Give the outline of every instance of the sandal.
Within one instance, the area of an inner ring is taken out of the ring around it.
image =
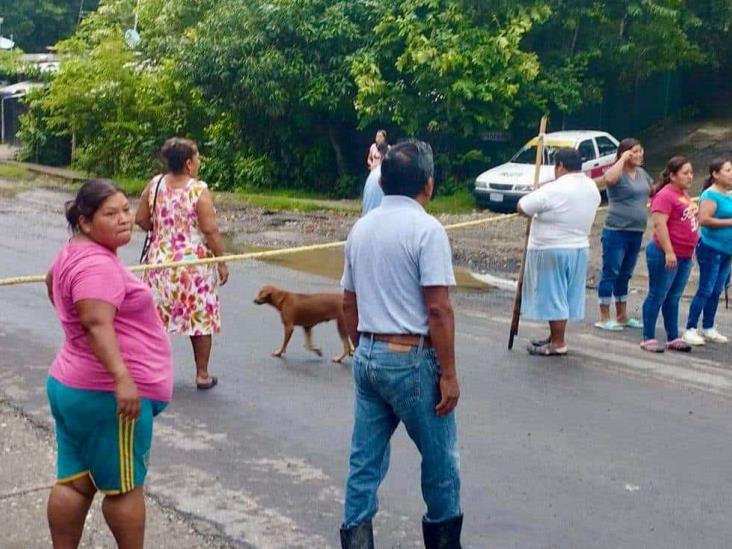
[[[599,321],[593,324],[595,327],[603,330],[612,331],[623,331],[623,325],[614,320],[609,320],[604,322],[603,321]]]
[[[527,350],[530,355],[541,356],[563,356],[567,355],[568,351],[567,346],[560,348],[556,348],[549,343],[544,344],[546,345],[536,346],[531,344],[527,346]]]
[[[640,343],[641,349],[645,351],[657,353],[663,353],[665,349],[660,345],[656,339],[648,339],[650,340],[645,340]]]
[[[540,347],[548,344],[552,341],[550,337],[545,337],[547,338],[539,339],[534,339],[530,340],[530,344],[535,347]]]
[[[666,348],[670,350],[681,352],[690,352],[692,349],[691,345],[686,342],[681,338],[677,338],[666,343]]]
[[[631,318],[630,318],[624,322],[619,323],[621,326],[636,329],[641,329],[643,326],[642,322],[638,320]]]
[[[210,376],[208,382],[204,383],[196,383],[196,386],[198,390],[206,390],[211,389],[216,386],[218,382],[218,378],[214,376]]]

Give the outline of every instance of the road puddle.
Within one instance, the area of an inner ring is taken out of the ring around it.
[[[301,272],[330,278],[336,280],[340,280],[343,270],[343,248],[328,249],[299,252],[261,260],[268,263]],[[461,267],[455,267],[455,274],[458,288],[474,291],[489,291],[495,288],[473,277],[468,269]],[[239,254],[270,250],[271,248],[261,247],[236,243],[231,235],[224,235],[227,253]]]

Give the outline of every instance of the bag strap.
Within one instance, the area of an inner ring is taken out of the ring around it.
[[[154,226],[155,219],[154,216],[157,199],[160,186],[162,181],[166,174],[162,174],[159,178],[155,187],[155,189],[151,211],[150,210],[151,227]]]

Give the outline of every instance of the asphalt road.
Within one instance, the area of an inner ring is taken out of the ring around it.
[[[570,327],[571,356],[564,359],[529,358],[522,348],[526,338],[540,334],[538,325],[524,325],[514,352],[505,348],[512,296],[499,291],[484,293],[457,292],[458,370],[463,391],[458,413],[465,521],[463,546],[473,548],[623,547],[696,548],[729,547],[732,527],[728,517],[732,491],[732,445],[730,421],[732,386],[727,347],[706,348],[688,355],[651,356],[637,349],[637,333],[599,334],[588,323]],[[174,401],[157,423],[148,488],[152,494],[187,515],[196,528],[234,546],[277,547],[337,547],[352,418],[352,385],[350,367],[330,364],[327,357],[339,349],[334,325],[316,327],[314,334],[326,354],[323,360],[305,351],[301,332],[295,334],[285,360],[269,357],[283,336],[275,310],[251,302],[261,284],[272,283],[297,291],[337,290],[336,282],[257,262],[233,264],[230,283],[221,290],[224,331],[215,341],[212,369],[221,384],[211,392],[196,392],[191,351],[187,340],[174,338],[176,377]],[[40,285],[0,287],[0,395],[41,421],[50,421],[43,387],[46,370],[61,340],[61,331]],[[61,211],[64,194],[38,190],[0,199],[0,277],[43,273],[67,235]],[[416,547],[421,545],[420,518],[424,510],[419,490],[419,457],[401,427],[393,440],[391,468],[380,492],[381,508],[375,522],[377,547]],[[140,236],[121,255],[132,264],[142,242]],[[721,329],[732,332],[729,313],[721,313]]]

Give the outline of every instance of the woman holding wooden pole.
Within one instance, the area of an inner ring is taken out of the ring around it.
[[[564,338],[567,321],[584,319],[585,301],[585,287],[589,253],[589,235],[601,198],[595,182],[581,172],[582,162],[579,152],[571,147],[555,150],[554,157],[556,179],[545,184],[520,200],[517,211],[531,220],[521,291],[521,313],[525,318],[549,322],[550,337],[530,342],[527,349],[531,355],[548,356],[566,355],[568,349]]]

